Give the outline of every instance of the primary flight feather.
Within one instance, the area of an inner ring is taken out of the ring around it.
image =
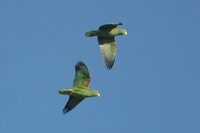
[[[83,63],[85,62],[79,61],[75,66],[75,77],[73,81],[73,87],[70,89],[63,89],[59,90],[59,92],[60,94],[69,95],[69,99],[63,110],[63,112],[64,114],[68,112],[74,108],[76,106],[83,100],[86,98],[91,97],[101,96],[97,90],[92,90],[89,88],[90,82],[90,75],[87,66]]]
[[[122,23],[114,23],[112,24],[107,24],[100,26],[98,30],[94,30],[86,32],[85,35],[85,36],[90,37],[97,36],[98,41],[101,53],[102,53],[104,60],[105,66],[109,69],[111,69],[112,68],[115,61],[116,53],[116,45],[115,36],[120,35],[127,35],[127,31],[126,30],[121,28],[117,28],[118,25],[122,25]]]

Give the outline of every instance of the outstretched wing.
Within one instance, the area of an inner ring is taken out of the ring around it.
[[[110,30],[117,27],[118,25],[122,25],[122,23],[113,23],[111,24],[106,24],[99,27],[99,30]]]
[[[105,66],[109,69],[111,69],[112,68],[115,61],[116,51],[116,43],[114,37],[102,37],[98,36],[98,40],[101,53],[104,59]]]
[[[81,102],[84,98],[76,98],[72,96],[70,96],[68,101],[63,110],[64,115],[65,114],[71,110]]]
[[[76,64],[75,69],[75,77],[73,81],[73,87],[88,87],[90,83],[90,77],[88,69],[86,65],[81,61],[80,61]]]

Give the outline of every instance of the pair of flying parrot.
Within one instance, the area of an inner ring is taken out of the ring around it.
[[[69,95],[69,97],[68,101],[63,110],[64,115],[65,114],[71,110],[76,106],[82,101],[86,98],[100,96],[100,94],[97,90],[93,90],[89,88],[91,78],[90,77],[89,71],[86,65],[81,61],[79,61],[75,66],[75,77],[73,81],[73,87],[70,89],[63,89],[59,90],[59,92],[60,94]],[[104,59],[104,62],[107,69],[111,69],[112,68],[115,61],[116,51],[116,44],[115,39],[114,37],[118,35],[127,35],[127,31],[126,30],[121,28],[117,28],[117,26],[122,25],[122,23],[113,23],[111,24],[107,24],[100,26],[98,30],[93,30],[85,33],[86,38],[87,37],[90,37],[97,36],[98,41],[101,53]]]

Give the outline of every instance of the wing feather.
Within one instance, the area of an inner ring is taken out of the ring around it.
[[[118,25],[122,25],[122,23],[114,23],[110,24],[105,24],[100,26],[99,29],[100,30],[110,30],[117,27]]]
[[[100,50],[104,59],[105,66],[109,69],[111,69],[112,68],[115,61],[116,51],[116,43],[114,37],[102,37],[98,36],[98,39]]]
[[[64,115],[65,114],[71,110],[81,102],[84,98],[76,98],[72,96],[70,96],[68,101],[63,110]]]
[[[83,63],[85,62],[80,61],[76,64],[75,69],[75,77],[73,81],[73,87],[88,87],[90,83],[90,76],[87,66]]]

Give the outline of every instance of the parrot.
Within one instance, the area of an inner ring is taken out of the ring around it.
[[[73,81],[73,87],[68,89],[61,89],[60,88],[59,93],[65,95],[69,95],[69,97],[68,101],[63,109],[63,113],[65,114],[70,111],[75,107],[82,101],[86,98],[92,97],[96,97],[101,95],[100,94],[97,90],[93,90],[89,88],[90,84],[90,80],[91,80],[88,68],[87,67],[83,61],[79,61],[75,66],[75,77]]]
[[[127,30],[121,28],[117,28],[117,26],[122,25],[122,22],[118,23],[114,23],[101,25],[98,29],[99,30],[92,30],[85,33],[86,38],[87,37],[90,37],[97,36],[98,41],[99,45],[100,51],[104,59],[104,63],[106,67],[106,68],[110,70],[113,66],[115,61],[116,53],[116,45],[115,36],[122,35],[127,35]]]

